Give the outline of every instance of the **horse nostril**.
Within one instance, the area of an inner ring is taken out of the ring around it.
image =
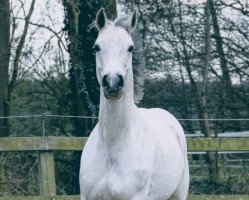
[[[118,85],[119,88],[122,88],[124,85],[124,80],[122,76],[123,75],[118,75],[119,80]]]
[[[107,79],[108,77],[108,75],[104,75],[102,82],[103,86],[103,87],[108,88],[109,88],[109,84]]]

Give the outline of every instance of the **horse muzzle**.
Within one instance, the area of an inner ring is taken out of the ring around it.
[[[116,74],[110,74],[104,75],[104,76],[102,80],[102,84],[104,92],[105,97],[108,99],[112,100],[116,100],[120,99],[123,93],[124,81],[123,76],[119,74],[115,73]]]

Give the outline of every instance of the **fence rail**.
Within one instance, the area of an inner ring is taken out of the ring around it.
[[[63,151],[82,151],[83,148],[87,140],[87,137],[63,137],[48,136],[44,137],[0,137],[0,151],[52,151],[56,150]],[[188,151],[249,151],[249,138],[187,138]]]
[[[50,136],[48,137],[0,137],[0,152],[8,151],[38,151],[39,155],[38,159],[39,185],[40,196],[27,196],[23,197],[19,196],[5,197],[0,197],[0,200],[78,200],[80,199],[78,195],[64,196],[56,196],[55,168],[54,163],[53,151],[82,151],[87,139],[86,137],[56,137]],[[188,151],[249,151],[249,138],[187,138]],[[189,195],[188,200],[216,200],[220,199],[229,200],[249,200],[249,195]]]

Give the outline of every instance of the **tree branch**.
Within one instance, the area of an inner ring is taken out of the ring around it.
[[[34,5],[36,0],[32,0],[32,1],[28,14],[25,19],[25,22],[24,29],[21,36],[20,40],[17,47],[15,56],[13,66],[13,70],[12,77],[9,84],[8,91],[8,101],[10,100],[11,94],[12,93],[16,83],[19,69],[20,62],[20,58],[22,54],[22,50],[24,46],[25,41],[27,34],[30,21],[34,9]]]

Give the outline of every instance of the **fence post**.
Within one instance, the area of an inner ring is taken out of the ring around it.
[[[52,196],[56,195],[56,191],[55,172],[55,168],[53,152],[51,151],[45,151],[43,152],[39,152],[38,161],[38,167],[39,177],[38,175],[39,183],[39,189],[40,195],[45,195]]]

